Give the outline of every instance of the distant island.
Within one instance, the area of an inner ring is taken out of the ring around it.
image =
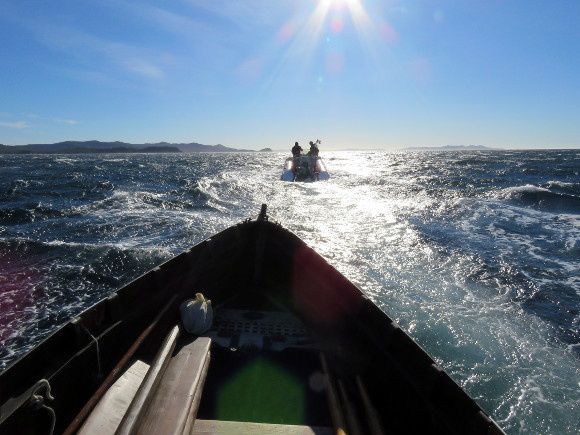
[[[272,149],[267,147],[268,148],[264,148],[260,150],[258,151],[260,152],[270,152],[274,151]]]
[[[103,153],[181,153],[182,151],[176,147],[161,147],[153,146],[141,148],[133,148],[118,146],[120,147],[102,148],[94,148],[86,147],[70,148],[65,150],[51,151],[45,151],[23,150],[21,149],[13,150],[14,147],[8,146],[0,145],[0,154],[35,154],[39,153],[44,154],[44,153],[51,154],[80,154]]]
[[[116,141],[114,142],[104,142],[93,140],[91,141],[67,141],[49,144],[7,145],[0,144],[0,154],[67,154],[90,153],[177,153],[181,152],[185,153],[206,152],[254,152],[251,150],[230,148],[220,144],[216,145],[207,145],[196,143],[179,143],[177,144],[164,142],[156,143],[134,144]]]
[[[489,151],[494,150],[498,150],[495,148],[491,148],[486,146],[480,145],[447,145],[443,146],[434,146],[416,147],[412,147],[404,148],[404,150],[411,151],[483,151],[487,150]]]

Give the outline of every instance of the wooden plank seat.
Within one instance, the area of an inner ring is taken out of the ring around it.
[[[170,332],[163,343],[130,405],[121,422],[116,432],[119,435],[123,434],[125,435],[137,433],[137,429],[148,410],[149,404],[165,372],[176,344],[179,333],[179,327],[175,326]]]
[[[191,433],[201,398],[203,387],[209,367],[211,338],[199,337],[188,345],[183,347],[171,360],[159,386],[150,403],[147,411],[137,428],[136,434],[187,434]]]
[[[196,416],[208,368],[211,339],[202,336],[182,348],[173,356],[180,329],[176,325],[164,341],[150,367],[140,361],[134,363],[105,394],[81,428],[80,433],[105,435],[114,434],[177,434],[190,433]]]
[[[274,435],[278,434],[293,435],[332,435],[336,433],[331,427],[317,427],[296,425],[272,424],[231,421],[205,420],[197,419],[192,430],[195,435],[211,435],[215,434],[224,435]]]
[[[110,435],[114,434],[131,403],[149,368],[149,365],[137,359],[131,366],[109,389],[101,399],[93,411],[85,421],[78,433],[81,435],[89,435],[93,434],[106,435]]]

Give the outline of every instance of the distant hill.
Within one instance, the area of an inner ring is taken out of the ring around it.
[[[231,148],[220,144],[216,145],[206,145],[195,143],[184,143],[176,144],[164,142],[156,143],[132,144],[118,141],[112,142],[103,142],[94,140],[92,141],[68,141],[49,144],[35,144],[8,146],[0,144],[0,154],[19,154],[42,153],[109,153],[114,152],[118,153],[129,152],[135,153],[144,152],[183,152],[187,153],[198,152],[249,152],[252,150],[247,150]]]
[[[161,143],[144,144],[147,146],[156,146],[160,147],[169,146],[173,146],[178,148],[184,152],[255,152],[252,150],[242,149],[238,149],[225,146],[221,144],[213,145],[207,145],[196,143],[175,143],[159,142]]]
[[[429,146],[421,147],[410,147],[403,149],[409,151],[467,151],[490,150],[497,150],[496,148],[492,148],[481,145],[447,145],[443,146],[439,146],[433,147]]]
[[[273,150],[271,148],[267,147],[268,148],[264,148],[260,150],[258,151],[260,152],[272,152]]]
[[[176,147],[160,147],[152,146],[141,148],[131,148],[119,146],[120,147],[104,148],[83,148],[85,147],[73,148],[68,149],[65,151],[61,151],[55,152],[58,154],[79,154],[102,153],[181,153],[180,149]]]

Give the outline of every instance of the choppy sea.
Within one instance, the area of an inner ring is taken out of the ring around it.
[[[0,156],[0,370],[70,318],[149,269],[232,224],[257,215],[261,203],[269,203],[269,215],[302,238],[370,296],[436,359],[509,433],[557,434],[578,432],[580,409],[580,150],[398,153],[372,152],[327,152],[321,151],[331,174],[331,181],[314,183],[287,183],[279,180],[285,153],[230,154],[180,154],[40,155]]]

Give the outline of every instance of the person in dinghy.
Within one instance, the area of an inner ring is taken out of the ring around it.
[[[280,180],[287,181],[310,181],[329,180],[329,175],[324,164],[319,156],[319,146],[322,142],[318,139],[315,141],[309,141],[310,149],[306,155],[302,154],[302,149],[297,141],[292,148],[292,157],[286,159],[282,175]]]
[[[309,167],[310,177],[314,180],[318,180],[320,171],[317,163],[319,156],[319,150],[318,145],[320,144],[320,140],[318,138],[315,142],[311,141],[309,142],[310,148],[307,154],[309,158],[308,167]]]

